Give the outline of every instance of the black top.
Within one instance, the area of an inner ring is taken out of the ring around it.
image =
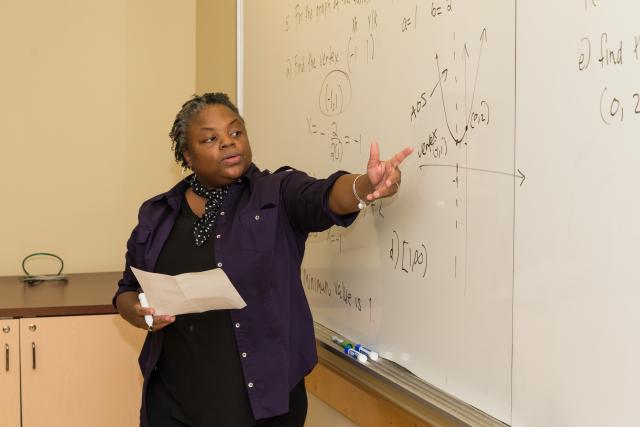
[[[172,395],[190,424],[196,426],[249,426],[255,423],[250,407],[231,319],[228,310],[212,310],[204,313],[177,315],[174,323],[164,328],[164,337],[158,366],[158,373],[168,392]],[[214,269],[216,264],[214,250],[215,233],[200,248],[195,245],[193,234],[194,223],[197,218],[183,198],[180,214],[158,258],[155,272],[171,275]]]

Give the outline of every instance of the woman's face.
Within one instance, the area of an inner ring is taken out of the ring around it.
[[[252,160],[252,155],[247,134],[242,119],[227,107],[219,104],[206,105],[197,115],[192,118],[187,129],[187,147],[184,153],[185,158],[203,185],[208,188],[218,188],[229,184],[241,177],[250,165]]]

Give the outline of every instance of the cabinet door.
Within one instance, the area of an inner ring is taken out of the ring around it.
[[[90,425],[94,427],[134,427],[139,425],[139,413],[142,379],[137,363],[137,356],[146,332],[128,324],[117,315],[97,315],[93,316],[79,316],[20,319],[21,337],[22,427],[69,427]]]
[[[19,320],[6,320],[0,319],[0,417],[3,427],[20,427],[20,385],[19,332]]]

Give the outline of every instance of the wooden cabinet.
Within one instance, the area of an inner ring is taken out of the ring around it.
[[[0,424],[4,427],[20,427],[21,417],[20,413],[21,409],[20,404],[20,364],[19,331],[19,320],[15,319],[0,319],[0,399]]]
[[[5,371],[3,361],[0,385],[0,409],[3,427],[69,427],[90,425],[96,427],[133,427],[138,425],[142,378],[136,361],[146,332],[134,328],[116,314],[26,318],[10,320],[0,320],[0,343],[4,352],[6,342],[9,347],[9,370]],[[5,334],[2,328],[5,324],[11,331]]]

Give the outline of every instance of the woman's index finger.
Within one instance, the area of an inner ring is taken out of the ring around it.
[[[396,168],[414,151],[413,148],[409,147],[405,147],[404,149],[394,155],[390,162],[393,167]]]

